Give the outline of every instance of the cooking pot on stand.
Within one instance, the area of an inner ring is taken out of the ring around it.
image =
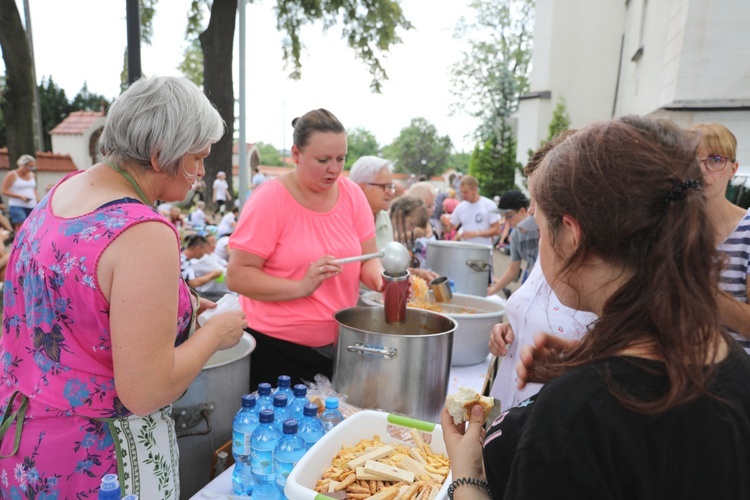
[[[492,246],[458,241],[427,240],[426,267],[441,276],[446,276],[454,281],[454,292],[482,297],[486,297],[489,283],[491,268]]]
[[[429,311],[407,308],[405,322],[400,324],[390,324],[386,322],[383,308],[354,307],[339,311],[333,316],[339,324],[339,333],[335,343],[333,386],[336,391],[348,396],[347,403],[364,408],[382,410],[432,422],[439,422],[448,389],[453,338],[457,323],[447,316]]]

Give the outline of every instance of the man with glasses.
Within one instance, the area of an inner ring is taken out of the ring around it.
[[[503,275],[488,287],[488,295],[493,295],[518,279],[521,273],[521,261],[527,261],[526,270],[530,271],[537,260],[539,235],[538,229],[529,216],[529,201],[524,194],[517,190],[509,190],[502,195],[495,212],[502,214],[512,230],[509,243],[511,262]]]

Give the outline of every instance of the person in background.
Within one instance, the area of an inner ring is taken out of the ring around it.
[[[39,202],[35,172],[37,167],[35,157],[24,153],[17,161],[17,168],[6,175],[2,185],[2,195],[8,199],[8,205],[11,223],[14,231],[17,231],[29,215],[33,209]]]
[[[443,216],[441,216],[441,222],[443,229],[443,240],[455,240],[460,226],[452,227],[450,223],[450,216],[453,212],[460,201],[454,197],[448,197],[443,202]]]
[[[579,341],[596,318],[594,314],[569,308],[562,304],[545,279],[539,260],[536,260],[527,279],[507,300],[505,308],[507,321],[493,325],[489,341],[490,352],[501,359],[490,392],[491,396],[500,402],[502,411],[517,406],[540,390],[542,385],[538,383],[526,383],[522,390],[518,388],[518,376],[516,372],[516,364],[523,348],[533,344],[534,335],[543,332],[569,341]],[[535,152],[523,169],[530,187],[533,182],[535,173],[544,158],[552,149],[576,131],[565,131],[555,135]],[[525,220],[533,223],[534,202],[532,198],[529,208],[529,217]],[[535,223],[535,230],[538,235],[538,227]]]
[[[219,269],[203,270],[199,273],[193,263],[200,259],[210,252],[209,244],[206,236],[195,234],[185,238],[184,248],[181,254],[181,273],[182,277],[188,285],[196,290],[224,276],[225,270]]]
[[[349,171],[349,179],[362,189],[373,213],[376,233],[376,244],[378,251],[387,243],[393,241],[393,229],[388,210],[395,191],[392,172],[393,168],[391,161],[376,156],[363,156],[356,160]]]
[[[462,201],[456,207],[449,217],[443,216],[444,223],[450,223],[451,229],[460,227],[455,238],[465,242],[474,243],[491,246],[493,241],[493,237],[499,234],[499,224],[500,216],[492,211],[498,208],[493,201],[479,194],[478,182],[475,177],[469,175],[461,176],[460,187]]]
[[[227,206],[227,203],[232,200],[232,194],[227,181],[225,172],[219,171],[217,174],[212,186],[213,195],[212,196],[214,205],[220,214],[224,214]]]
[[[228,245],[229,241],[229,235],[218,237],[214,251],[217,257],[227,262],[228,262],[231,254],[231,249]]]
[[[495,212],[502,214],[506,222],[514,229],[511,233],[509,246],[511,262],[506,270],[500,278],[496,280],[488,287],[487,294],[492,295],[505,288],[512,282],[517,280],[522,273],[521,265],[522,261],[526,261],[526,273],[530,272],[537,258],[539,234],[534,224],[527,228],[519,227],[529,216],[529,201],[524,194],[517,190],[511,190],[504,193],[501,197]],[[526,280],[522,279],[522,283]]]
[[[39,204],[16,236],[6,274],[4,292],[5,332],[0,341],[0,402],[7,418],[0,430],[0,498],[94,498],[104,474],[118,474],[124,494],[137,494],[142,498],[179,499],[180,491],[177,442],[170,405],[183,395],[213,353],[237,345],[247,324],[241,310],[217,314],[196,330],[195,317],[212,303],[195,298],[180,276],[179,239],[175,228],[152,207],[155,200],[183,200],[195,179],[205,174],[203,162],[225,130],[222,118],[200,89],[185,78],[157,77],[137,80],[110,106],[98,148],[105,161],[65,176]]]
[[[205,244],[200,245],[196,252],[189,256],[189,265],[188,263],[189,272],[193,273],[195,277],[191,284],[201,297],[216,302],[229,292],[226,283],[225,276],[227,268],[227,262],[214,254],[217,239],[213,234],[209,234],[204,237]]]
[[[427,232],[424,236],[430,239],[437,239],[437,230],[433,222],[437,193],[437,189],[430,183],[426,181],[420,181],[412,186],[407,192],[408,195],[415,196],[421,199],[428,212],[428,223],[423,229]],[[439,225],[439,221],[434,222]]]
[[[394,239],[407,247],[412,257],[411,269],[416,275],[425,270],[427,246],[427,239],[436,239],[435,234],[430,230],[429,211],[420,197],[409,195],[404,195],[393,202],[391,209],[391,216],[394,229]],[[428,282],[439,276],[435,273],[430,273],[429,279],[425,277]]]
[[[219,237],[231,234],[235,230],[237,218],[239,212],[239,208],[233,207],[231,211],[227,212],[221,219],[217,229],[217,234]]]
[[[251,192],[261,184],[268,180],[267,176],[261,172],[258,167],[253,167],[253,172],[254,174],[251,180],[251,187],[250,185]]]
[[[334,259],[377,252],[372,211],[361,188],[342,175],[347,149],[345,128],[334,115],[325,109],[316,109],[292,121],[294,132],[291,153],[295,166],[293,171],[262,184],[248,200],[229,243],[232,253],[227,274],[228,288],[240,294],[240,303],[248,315],[250,331],[258,343],[251,360],[251,388],[262,382],[274,382],[280,374],[290,374],[293,383],[314,379],[317,373],[331,378],[333,369],[333,343],[339,327],[333,317],[336,311],[357,305],[360,281],[371,290],[382,291],[382,267],[379,259],[339,264]]]
[[[205,202],[199,201],[195,203],[195,208],[189,213],[188,220],[190,226],[194,228],[198,228],[205,227],[208,221],[207,216],[204,211],[205,207]]]
[[[169,212],[169,220],[175,228],[179,231],[184,231],[187,225],[187,221],[179,206],[175,205],[172,205]]]
[[[392,199],[395,199],[403,195],[406,191],[406,189],[401,181],[397,180],[394,180],[393,182],[395,186],[395,190]]]
[[[481,407],[474,406],[468,428],[455,425],[447,410],[442,413],[442,427],[454,479],[453,498],[516,498],[631,498],[646,499],[677,498],[750,498],[750,482],[745,479],[750,463],[750,359],[722,326],[717,301],[720,260],[710,228],[707,201],[701,190],[703,174],[696,158],[697,137],[671,123],[632,116],[591,124],[572,135],[548,153],[531,181],[531,193],[536,202],[535,217],[540,229],[540,261],[544,276],[561,302],[571,308],[595,313],[598,318],[581,341],[572,346],[552,342],[552,337],[540,336],[522,351],[518,368],[520,388],[528,381],[547,382],[540,392],[519,406],[501,414],[483,436]]]
[[[722,318],[732,335],[750,355],[750,305],[748,305],[748,275],[750,275],[750,210],[746,210],[731,203],[726,196],[727,186],[738,169],[736,159],[737,141],[735,136],[723,125],[716,123],[696,124],[692,129],[700,135],[700,141],[697,154],[703,173],[703,189],[708,201],[709,226],[713,231],[716,245],[727,261],[721,272],[720,279],[720,287],[722,291],[718,298]]]

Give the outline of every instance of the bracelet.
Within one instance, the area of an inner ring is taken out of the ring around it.
[[[455,489],[460,486],[465,485],[471,485],[481,489],[484,489],[488,495],[489,499],[492,500],[492,494],[488,482],[484,480],[476,478],[460,478],[453,481],[448,488],[447,492],[449,500],[453,500],[453,494]]]

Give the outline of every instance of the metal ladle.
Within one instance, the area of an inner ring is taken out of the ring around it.
[[[334,264],[343,264],[351,262],[368,260],[375,258],[380,258],[385,272],[391,275],[399,275],[406,271],[411,260],[409,252],[403,245],[397,242],[390,242],[385,244],[380,252],[339,259],[333,261]]]

